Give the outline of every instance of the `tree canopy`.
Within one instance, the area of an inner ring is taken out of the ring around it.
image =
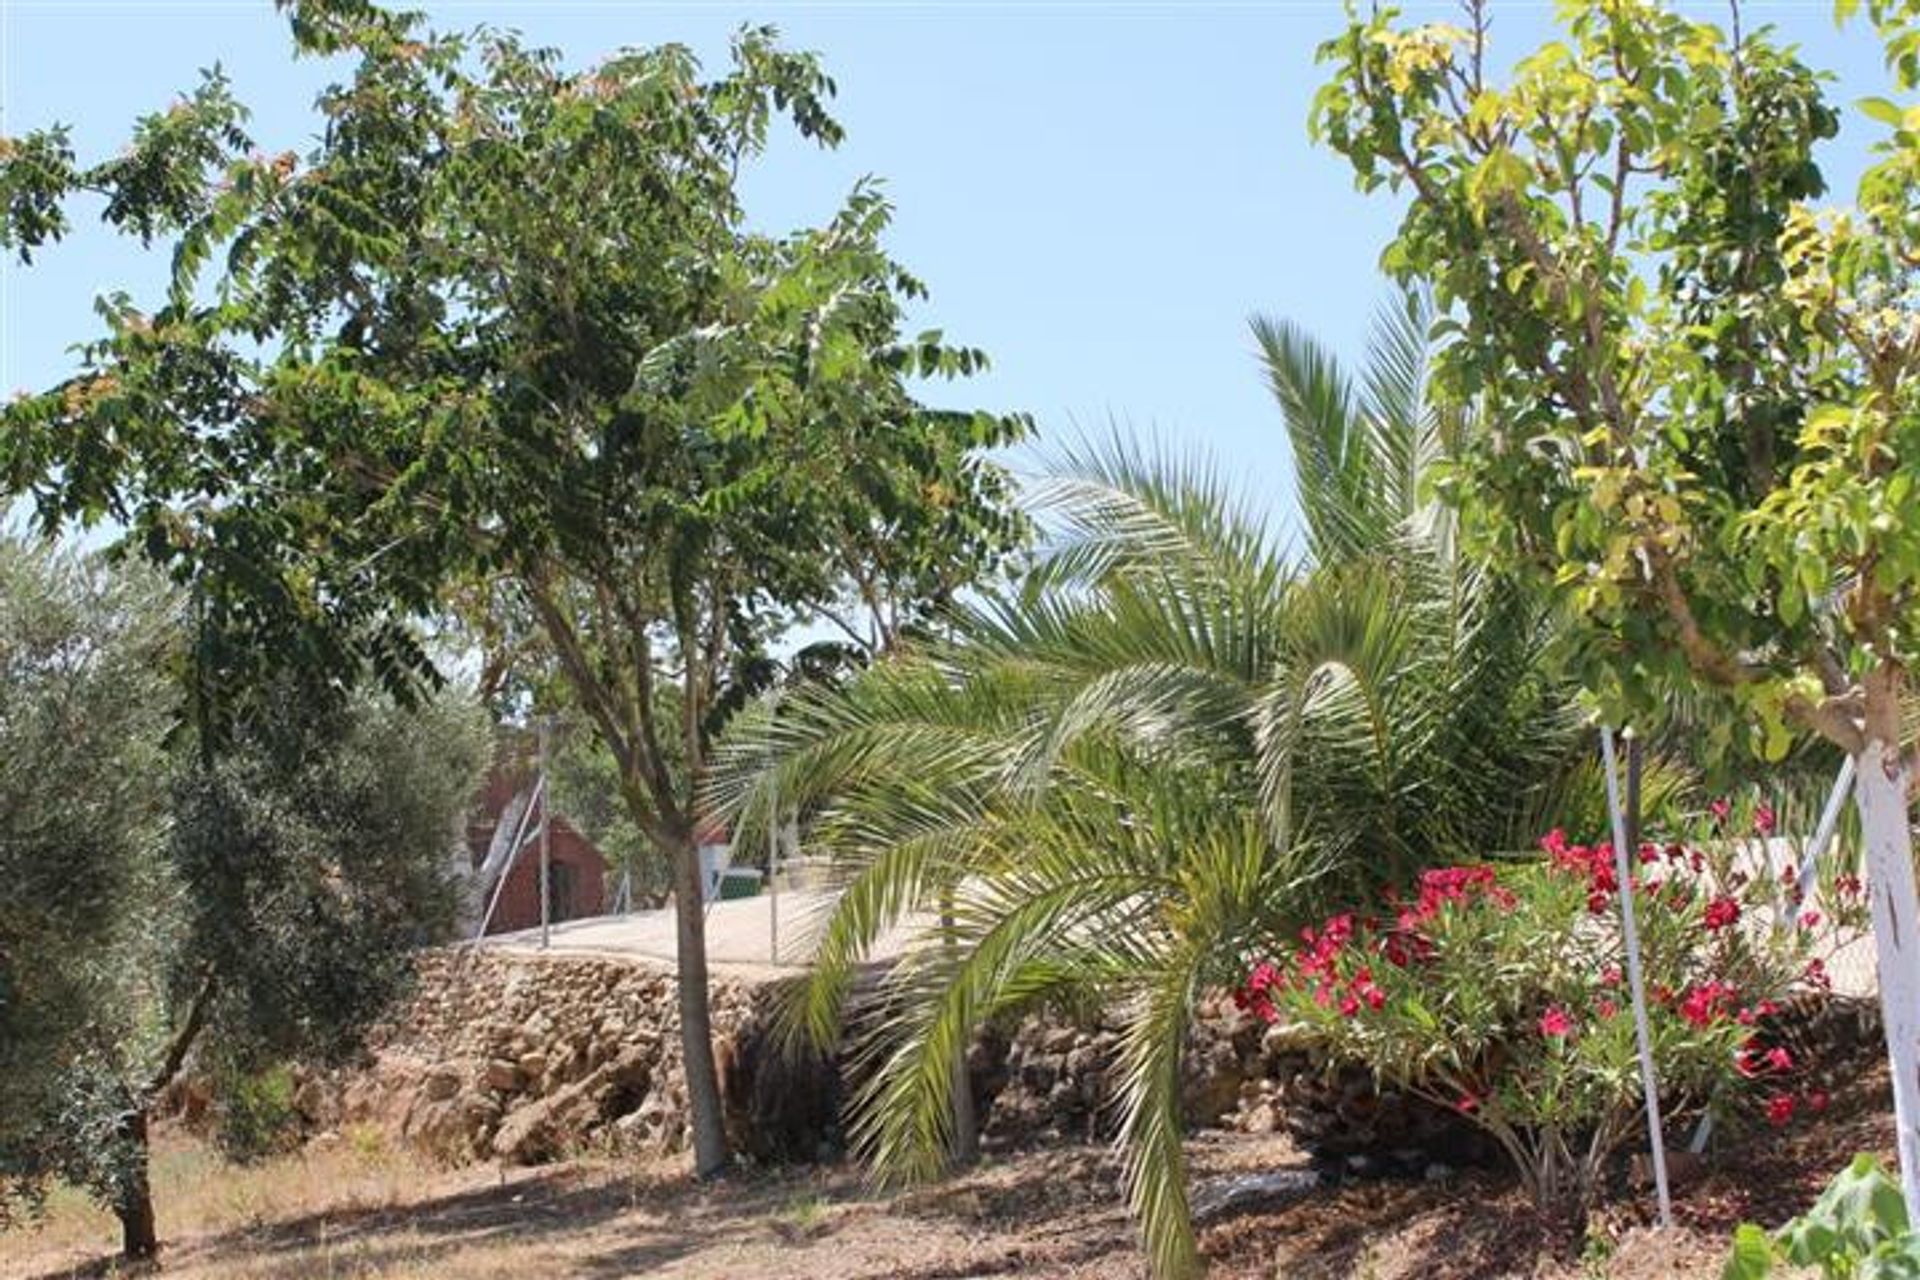
[[[1727,32],[1652,0],[1608,0],[1565,7],[1562,33],[1501,73],[1490,53],[1486,3],[1471,0],[1467,26],[1406,22],[1391,8],[1358,17],[1320,52],[1332,71],[1313,108],[1314,132],[1350,161],[1361,188],[1402,190],[1410,205],[1382,261],[1393,273],[1431,279],[1447,316],[1437,381],[1445,398],[1484,405],[1497,429],[1475,434],[1448,481],[1471,534],[1505,566],[1557,591],[1582,618],[1585,680],[1612,715],[1656,722],[1675,689],[1709,688],[1729,711],[1712,726],[1720,743],[1780,759],[1798,733],[1815,733],[1857,758],[1862,819],[1876,882],[1875,910],[1909,1200],[1920,1210],[1920,983],[1901,706],[1920,616],[1920,503],[1912,468],[1920,449],[1920,310],[1915,307],[1913,198],[1920,175],[1920,135],[1893,105],[1873,99],[1867,113],[1895,127],[1851,208],[1823,210],[1818,148],[1839,126],[1817,75],[1767,29]],[[1920,84],[1909,5],[1875,5],[1895,79],[1907,91]]]
[[[322,137],[307,154],[258,152],[219,73],[170,108],[138,121],[126,155],[83,164],[59,128],[26,134],[0,158],[0,243],[29,258],[63,234],[68,200],[96,192],[114,228],[172,246],[173,286],[157,306],[116,295],[77,375],[7,407],[0,419],[0,486],[30,496],[44,530],[108,519],[193,589],[202,720],[217,725],[222,693],[278,668],[334,685],[370,674],[403,693],[434,672],[418,628],[476,585],[531,621],[613,760],[633,824],[675,861],[687,1054],[701,1170],[725,1161],[707,1034],[695,834],[709,742],[774,637],[803,619],[833,617],[880,649],[998,563],[1021,541],[1007,478],[986,451],[1021,438],[1023,418],[923,405],[912,384],[976,372],[983,355],[901,326],[925,288],[881,248],[890,210],[874,183],[861,182],[827,225],[778,236],[749,229],[735,182],[781,122],[821,145],[841,137],[826,104],[835,87],[812,56],[782,49],[768,28],[740,31],[725,67],[710,76],[683,46],[623,50],[580,70],[501,31],[450,36],[358,0],[288,4],[297,49],[348,57],[352,74],[321,93]]]

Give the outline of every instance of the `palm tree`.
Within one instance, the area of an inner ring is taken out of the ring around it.
[[[1198,1270],[1182,1153],[1180,1064],[1190,1013],[1203,991],[1239,982],[1248,958],[1281,931],[1434,862],[1513,846],[1565,772],[1575,726],[1565,685],[1550,676],[1551,620],[1537,604],[1463,560],[1429,489],[1430,470],[1462,423],[1433,413],[1423,392],[1429,307],[1417,294],[1384,315],[1359,384],[1297,329],[1261,320],[1254,329],[1294,447],[1308,557],[1291,556],[1213,471],[1118,438],[1059,456],[1032,495],[1044,547],[1018,593],[960,609],[947,637],[892,657],[839,691],[801,696],[741,724],[728,749],[717,798],[743,831],[763,830],[769,805],[811,814],[808,847],[831,858],[844,889],[818,935],[812,973],[795,1002],[795,1024],[821,1043],[834,1041],[862,966],[890,928],[912,926],[905,955],[878,979],[866,1082],[855,1099],[855,1140],[884,1177],[935,1177],[955,1144],[956,1068],[981,1024],[1044,1000],[1100,999],[1126,1011],[1118,1080],[1129,1199],[1158,1275],[1183,1276]]]

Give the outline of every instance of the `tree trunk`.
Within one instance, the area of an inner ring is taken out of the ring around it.
[[[158,1252],[156,1219],[151,1193],[147,1103],[143,1099],[120,1124],[119,1136],[128,1148],[127,1165],[116,1180],[114,1211],[122,1226],[124,1255],[130,1259],[152,1259]]]
[[[952,1069],[952,1131],[949,1154],[952,1165],[956,1168],[967,1168],[978,1162],[979,1154],[979,1133],[968,1062],[969,1043],[964,1043]],[[951,932],[954,927],[951,894],[942,897],[940,923],[950,957],[954,947]]]
[[[1920,1222],[1920,904],[1916,892],[1907,801],[1907,778],[1897,738],[1897,703],[1891,715],[1877,716],[1870,700],[1868,741],[1856,761],[1858,776],[1856,798],[1862,823],[1882,1007],[1890,1058],[1902,1183],[1910,1217]],[[1883,732],[1889,722],[1895,727],[1892,736]]]
[[[677,950],[677,980],[683,1059],[693,1134],[696,1177],[713,1177],[726,1169],[729,1159],[711,1028],[704,918],[703,887],[698,847],[694,838],[687,838],[673,851]]]

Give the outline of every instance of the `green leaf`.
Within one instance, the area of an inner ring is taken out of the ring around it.
[[[1756,1224],[1742,1223],[1735,1233],[1732,1252],[1722,1270],[1722,1280],[1762,1280],[1771,1273],[1775,1250],[1766,1232]]]
[[[1861,111],[1870,118],[1881,123],[1897,128],[1902,124],[1904,113],[1900,107],[1885,98],[1877,97],[1866,97],[1858,100],[1856,104]]]

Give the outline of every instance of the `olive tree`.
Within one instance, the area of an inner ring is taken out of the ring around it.
[[[458,903],[453,858],[489,752],[489,727],[476,702],[452,690],[408,709],[368,696],[342,699],[289,679],[256,690],[234,714],[220,749],[175,731],[189,610],[151,573],[6,541],[0,545],[0,872],[10,889],[0,907],[0,1220],[32,1208],[49,1178],[90,1190],[119,1217],[127,1255],[151,1256],[159,1240],[147,1170],[149,1117],[156,1100],[190,1063],[230,1079],[282,1062],[329,1063],[357,1051],[365,1028],[407,987],[414,948],[445,937]]]

